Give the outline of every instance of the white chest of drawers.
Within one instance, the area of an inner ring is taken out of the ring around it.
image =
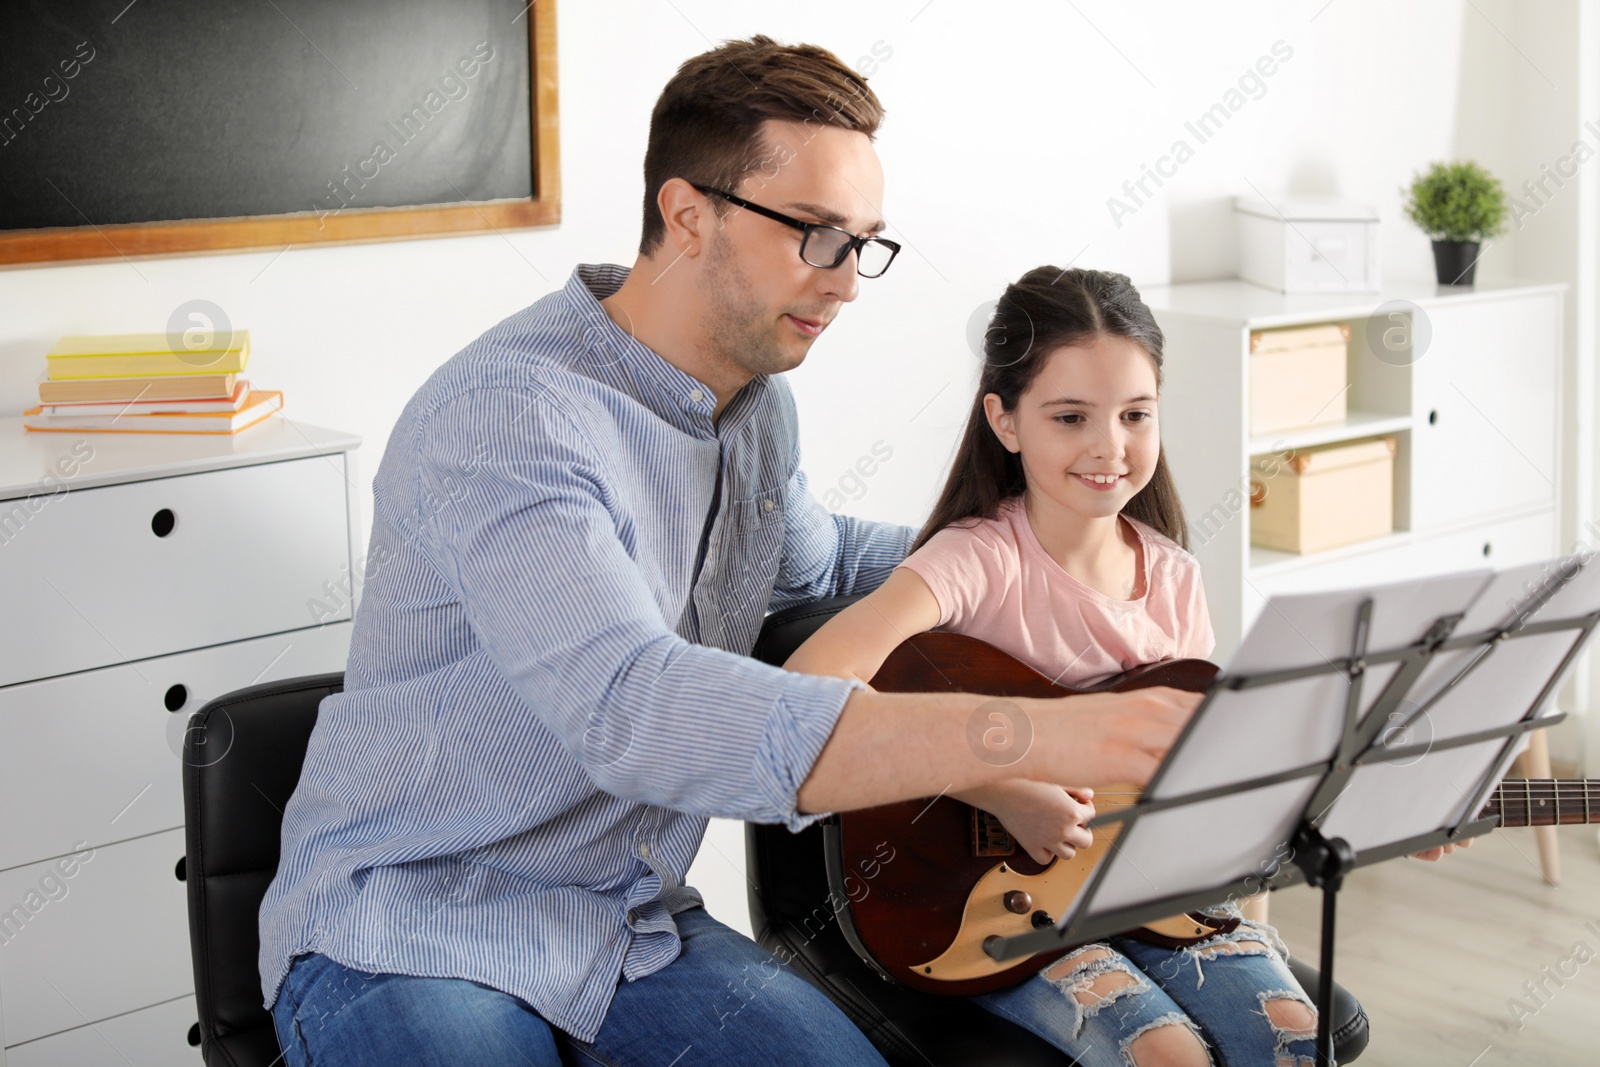
[[[202,1063],[190,1031],[196,1022],[182,864],[181,741],[188,716],[217,695],[258,682],[344,668],[348,652],[360,545],[355,436],[275,418],[235,436],[27,433],[14,417],[0,424],[0,1067],[70,1067],[101,1063],[156,1067]]]

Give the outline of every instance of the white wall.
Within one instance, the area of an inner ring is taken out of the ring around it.
[[[1554,0],[1548,3],[1483,6],[1466,21],[1461,53],[1463,76],[1458,93],[1458,114],[1482,118],[1458,123],[1454,146],[1457,156],[1477,158],[1499,176],[1514,200],[1508,235],[1491,245],[1482,264],[1501,276],[1567,281],[1564,418],[1565,434],[1560,481],[1564,506],[1560,534],[1562,551],[1600,550],[1600,525],[1594,522],[1596,287],[1600,209],[1600,5],[1593,0]],[[1592,681],[1600,649],[1594,649],[1563,692],[1560,705],[1574,716],[1551,730],[1554,757],[1591,769],[1600,765],[1600,731],[1592,728]],[[1594,154],[1573,167],[1573,148],[1581,142]]]
[[[1213,4],[1032,0],[979,8],[951,0],[753,5],[729,0],[628,3],[562,0],[559,12],[563,221],[557,229],[343,247],[95,263],[0,271],[0,416],[31,405],[44,353],[60,333],[164,330],[170,311],[187,299],[208,298],[253,332],[252,380],[283,391],[293,417],[363,435],[361,503],[370,528],[370,482],[397,411],[438,363],[492,324],[563,283],[576,261],[630,262],[637,238],[642,156],[651,103],[679,61],[725,38],[758,32],[828,46],[848,62],[889,51],[870,80],[889,111],[878,145],[886,169],[888,234],[908,245],[891,273],[871,282],[791,378],[801,408],[805,466],[820,496],[881,439],[894,453],[844,509],[869,517],[917,523],[931,502],[970,402],[975,360],[966,340],[971,314],[1022,271],[1045,262],[1121,269],[1141,285],[1230,275],[1235,265],[1230,197],[1256,190],[1333,193],[1378,205],[1382,216],[1385,277],[1432,277],[1429,242],[1400,215],[1400,187],[1430,161],[1471,153],[1513,186],[1564,143],[1524,122],[1524,108],[1574,107],[1575,84],[1539,100],[1520,49],[1575,80],[1573,3],[1541,22],[1505,0],[1349,0]],[[1184,125],[1215,103],[1280,39],[1294,53],[1146,204],[1115,221],[1106,202],[1187,134]],[[693,876],[724,920],[744,927],[742,844],[735,825],[718,822]],[[1495,248],[1479,266],[1488,275],[1562,276],[1574,255],[1550,270]]]

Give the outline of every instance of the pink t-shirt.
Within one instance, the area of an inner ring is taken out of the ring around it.
[[[1172,540],[1137,520],[1121,516],[1138,535],[1143,595],[1133,600],[1112,598],[1076,579],[1047,554],[1034,534],[1020,495],[1002,502],[995,520],[968,521],[942,529],[901,564],[925,579],[942,612],[936,630],[966,634],[990,643],[1063,685],[1084,687],[1137,666],[1167,659],[1210,656],[1215,644],[1197,560]]]

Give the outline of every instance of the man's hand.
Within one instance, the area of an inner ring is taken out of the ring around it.
[[[1096,788],[1125,783],[1142,786],[1148,782],[1204,695],[1160,685],[1119,693],[1096,693],[1031,701],[1029,707],[1037,711],[1032,748],[1016,769],[1018,776],[1047,782],[1073,782]]]
[[[832,732],[796,795],[798,812],[839,812],[948,793],[954,795],[1014,778],[1096,788],[1125,784],[1142,787],[1150,778],[1201,699],[1201,695],[1166,687],[1151,687],[1125,693],[1083,694],[1057,698],[991,697],[967,693],[951,694],[851,692]]]
[[[963,792],[955,798],[991,813],[999,818],[1007,830],[1037,863],[1048,864],[1055,856],[1070,860],[1079,848],[1087,848],[1092,842],[1092,832],[1084,824],[1094,817],[1093,790],[1085,788],[1066,788],[1049,783],[1017,778]]]
[[[1458,842],[1449,843],[1444,845],[1412,854],[1411,857],[1427,861],[1437,861],[1443,854],[1455,851],[1458,847],[1464,849],[1473,843],[1474,838],[1466,838]]]

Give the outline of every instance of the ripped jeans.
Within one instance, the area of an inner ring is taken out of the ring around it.
[[[1244,920],[1237,929],[1180,949],[1167,949],[1123,936],[1080,947],[1012,988],[970,998],[984,1008],[1025,1028],[1074,1057],[1082,1067],[1149,1067],[1154,1064],[1298,1067],[1315,1063],[1316,1010],[1287,967],[1287,951],[1273,927]],[[1238,915],[1231,906],[1221,910]]]

